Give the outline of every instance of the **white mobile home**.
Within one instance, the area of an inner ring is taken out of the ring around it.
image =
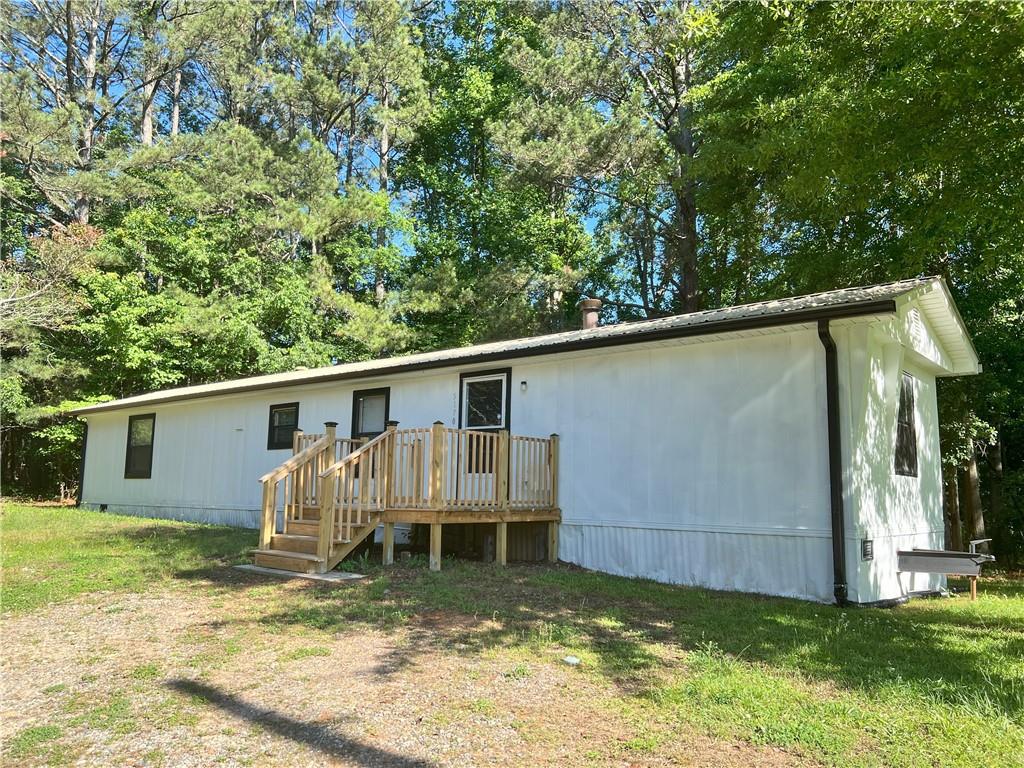
[[[603,327],[586,321],[582,330],[449,350],[160,391],[80,409],[88,425],[81,494],[83,506],[114,511],[262,528],[258,558],[270,566],[323,571],[383,523],[386,558],[390,556],[395,523],[430,523],[432,555],[438,558],[445,524],[478,524],[493,532],[492,554],[502,562],[518,529],[540,526],[548,555],[592,569],[667,582],[842,602],[874,603],[942,587],[942,576],[898,573],[896,551],[915,547],[940,548],[944,539],[935,379],[979,372],[976,354],[944,282],[933,277]]]

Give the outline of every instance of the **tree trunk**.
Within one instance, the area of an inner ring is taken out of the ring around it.
[[[387,196],[389,188],[389,169],[388,165],[390,149],[390,136],[386,121],[389,104],[389,95],[386,86],[383,90],[382,101],[383,112],[385,123],[381,126],[380,152],[378,170],[378,186],[380,191]],[[382,269],[378,267],[375,288],[375,297],[378,304],[384,301],[385,295],[385,277]],[[376,248],[381,249],[386,248],[388,235],[386,225],[383,221],[377,228],[376,239]]]
[[[976,456],[972,449],[970,458],[965,466],[960,469],[959,477],[960,495],[960,504],[965,521],[968,541],[976,539],[985,538],[985,528],[984,517],[981,502],[980,484]]]
[[[943,484],[944,497],[945,541],[945,547],[952,550],[963,551],[962,536],[962,527],[958,494],[957,472],[954,468],[945,472],[945,476]]]
[[[690,52],[686,51],[673,67],[673,78],[676,105],[673,125],[669,138],[678,156],[673,182],[675,204],[674,231],[671,236],[674,241],[669,249],[673,254],[673,263],[680,279],[675,303],[678,311],[693,312],[701,310],[697,254],[697,210],[689,166],[695,155],[695,144],[692,129],[692,115],[688,103],[688,92],[691,85]]]
[[[682,192],[676,194],[676,216],[675,225],[677,242],[674,248],[676,265],[679,272],[680,282],[676,303],[678,311],[686,313],[699,311],[701,307],[701,298],[699,290],[697,243],[697,211],[691,184],[687,181],[679,180],[683,187]]]
[[[143,66],[141,92],[140,140],[144,146],[152,146],[154,142],[154,116],[156,97],[160,79],[160,61],[157,52],[157,27],[160,10],[158,4],[154,5],[144,13],[141,28],[141,41],[144,46],[152,46],[152,50],[147,52],[144,47],[142,58]]]
[[[994,444],[989,445],[987,449],[988,476],[989,486],[989,512],[994,524],[998,530],[1002,518],[1003,498],[1003,445],[1001,436],[999,436]]]
[[[179,132],[181,87],[182,75],[180,68],[175,71],[172,88],[172,101],[170,125],[170,134],[172,137],[177,136]]]
[[[84,63],[83,79],[85,87],[82,107],[83,123],[78,145],[78,168],[82,171],[92,170],[92,154],[96,124],[97,49],[99,29],[99,19],[94,16],[87,21],[87,52]],[[74,207],[74,219],[79,224],[88,224],[92,202],[85,193],[79,192],[76,196]],[[69,1],[66,13],[68,44],[74,46],[75,34]]]
[[[65,5],[64,16],[65,27],[64,31],[65,39],[65,75],[69,100],[73,103],[77,90],[74,57],[76,33],[72,8],[72,3],[68,0]]]
[[[157,81],[152,78],[152,74],[148,72],[144,75],[148,80],[143,84],[142,93],[141,137],[141,143],[146,146],[152,146],[154,142],[154,122],[153,118],[155,98],[157,86]]]
[[[346,185],[350,183],[352,179],[354,171],[355,153],[356,120],[357,114],[356,105],[354,103],[350,106],[349,121],[349,132],[346,150],[346,172],[345,179]]]

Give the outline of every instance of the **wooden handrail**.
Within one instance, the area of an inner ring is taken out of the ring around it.
[[[330,442],[335,441],[333,436],[324,435],[309,447],[296,454],[276,468],[259,478],[259,482],[264,483],[281,479],[292,471],[308,461],[319,452],[324,450]]]
[[[374,445],[386,439],[390,433],[386,431],[373,438],[369,441],[364,443],[358,448],[335,462],[320,473],[319,477],[324,478],[328,477],[330,473],[334,472],[351,459],[355,459]]]
[[[320,517],[318,531],[317,553],[323,563],[327,563],[331,557],[336,540],[350,541],[354,527],[370,524],[370,511],[383,511],[387,505],[388,476],[391,472],[390,453],[385,449],[395,433],[395,426],[389,425],[388,429],[351,453],[335,462],[318,474],[318,497],[320,501]],[[358,493],[355,487],[358,480]]]
[[[279,466],[259,479],[263,487],[259,544],[261,549],[268,548],[277,530],[278,492],[283,480],[284,490],[284,513],[286,519],[304,520],[304,511],[319,505],[316,477],[324,463],[334,460],[338,452],[344,452],[347,441],[336,439],[334,422],[326,422],[324,434],[303,450],[298,452]],[[293,449],[310,436],[296,432],[293,436]]]

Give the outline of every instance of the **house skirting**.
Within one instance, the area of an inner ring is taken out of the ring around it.
[[[799,598],[821,602],[832,602],[831,539],[827,531],[792,531],[790,536],[781,533],[709,531],[585,524],[564,521],[560,527],[560,559],[591,569],[622,576],[648,578],[659,582]]]
[[[81,506],[86,509],[99,510],[105,506],[105,511],[132,516],[193,522],[253,529],[258,529],[260,514],[259,509],[194,507],[189,506],[135,505],[110,504],[104,505],[85,501]]]

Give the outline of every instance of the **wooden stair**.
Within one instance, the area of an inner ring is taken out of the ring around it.
[[[285,524],[285,533],[272,535],[269,548],[253,550],[256,566],[305,573],[330,571],[377,529],[377,516],[372,516],[367,524],[353,529],[351,541],[335,541],[334,551],[326,564],[317,554],[319,527],[319,508],[305,508],[303,512],[304,520],[288,520]]]
[[[319,570],[318,566],[324,561],[317,555],[276,549],[255,549],[255,565],[262,567],[305,573],[315,572]]]
[[[288,534],[311,536],[315,537],[318,536],[319,524],[317,521],[300,521],[296,520],[288,522],[286,527]]]
[[[353,528],[351,540],[338,542],[335,545],[334,551],[329,561],[327,570],[331,570],[339,563],[353,552],[368,536],[372,536],[378,526],[377,516],[373,516],[372,521],[365,525]]]

